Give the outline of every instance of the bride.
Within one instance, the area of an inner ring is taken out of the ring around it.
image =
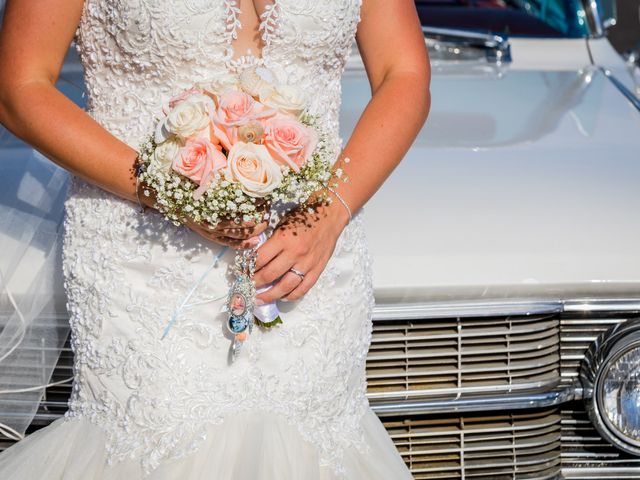
[[[65,206],[63,269],[75,356],[73,391],[67,415],[0,454],[0,478],[5,479],[364,479],[410,479],[411,474],[366,398],[365,361],[371,338],[372,284],[361,209],[407,152],[429,112],[429,62],[413,0],[8,0],[0,40],[0,123],[74,175]],[[191,85],[250,67],[266,67],[306,92],[312,113],[320,117],[333,142],[335,166],[350,178],[331,193],[334,200],[301,222],[277,225],[224,223],[211,230],[190,222],[175,227],[138,191],[132,170],[140,140],[150,131],[161,104]],[[273,286],[258,296],[258,303],[277,301],[283,322],[269,330],[255,328],[239,360],[230,362],[223,304],[229,285],[233,248],[256,246],[256,237],[269,228],[272,234],[258,249],[255,287]],[[355,37],[371,84],[372,97],[344,148],[338,126],[342,74]],[[68,45],[75,39],[84,68],[89,110],[83,111],[54,88]],[[216,256],[219,260],[165,339],[161,334],[169,318]]]

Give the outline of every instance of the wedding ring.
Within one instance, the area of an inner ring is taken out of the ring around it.
[[[288,270],[293,273],[299,277],[300,277],[301,280],[304,280],[305,274],[296,269],[292,267]]]

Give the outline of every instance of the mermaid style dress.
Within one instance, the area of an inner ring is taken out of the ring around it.
[[[234,251],[226,252],[192,298],[165,339],[160,339],[170,316],[222,248],[181,227],[176,227],[152,210],[141,214],[136,205],[74,178],[66,204],[63,265],[75,356],[73,393],[67,415],[0,454],[0,478],[7,480],[167,479],[261,480],[411,479],[410,473],[366,397],[365,361],[371,338],[372,287],[370,265],[360,211],[343,231],[333,255],[316,285],[301,301],[279,304],[284,322],[270,330],[254,328],[237,361],[229,363],[230,339],[221,310],[229,284]],[[258,63],[284,73],[288,81],[312,93],[311,108],[331,134],[336,157],[343,142],[339,135],[340,81],[360,17],[361,0],[277,0],[261,14],[262,55],[234,58],[232,43],[239,27],[239,6],[235,0],[86,0],[75,40],[85,69],[89,114],[116,136],[136,149],[141,138],[152,130],[155,113],[167,99],[196,82]]]

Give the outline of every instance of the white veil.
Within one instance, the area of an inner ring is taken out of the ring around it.
[[[26,148],[17,149],[0,147],[0,286],[0,431],[9,438],[20,439],[31,422],[55,366],[68,333],[68,322],[61,283],[60,256],[63,208],[68,180],[67,174],[34,150]]]
[[[61,249],[64,201],[66,197],[69,175],[37,151],[20,141],[0,125],[0,433],[9,438],[21,439],[32,420],[56,365],[69,331],[68,319],[61,270]],[[73,49],[69,50],[57,87],[80,106],[84,105],[82,70]],[[68,382],[68,379],[56,379],[56,383]],[[0,18],[4,1],[0,0]]]

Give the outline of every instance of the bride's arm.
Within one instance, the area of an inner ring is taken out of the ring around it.
[[[79,21],[83,4],[83,0],[8,0],[6,7],[4,21],[0,34],[0,122],[18,137],[30,144],[64,168],[112,193],[132,201],[136,201],[135,182],[132,169],[136,156],[136,151],[110,134],[80,108],[54,87],[67,50]]]
[[[372,96],[342,153],[352,161],[339,164],[350,180],[346,183],[339,182],[338,193],[354,212],[366,203],[382,184],[406,153],[426,120],[430,107],[430,69],[427,51],[413,0],[364,0],[356,38],[371,86]],[[291,300],[298,299],[311,288],[324,268],[333,251],[338,236],[348,221],[348,212],[337,199],[320,213],[315,221],[303,227],[291,225],[279,229],[259,250],[257,266],[256,285],[261,286],[283,277],[272,289],[259,296],[259,300],[267,302],[280,298]],[[286,272],[292,267],[304,273],[306,277],[301,281],[297,275]]]
[[[136,185],[133,167],[138,152],[111,134],[54,87],[67,52],[82,14],[83,0],[9,0],[6,5],[3,24],[0,30],[0,122],[9,130],[64,168],[76,175],[108,191],[131,201],[136,201]],[[224,225],[212,233],[192,224],[188,226],[210,240],[220,243],[236,243],[228,237],[246,237],[248,232]],[[150,205],[150,200],[141,195],[141,200]],[[267,226],[248,230],[254,233]]]

